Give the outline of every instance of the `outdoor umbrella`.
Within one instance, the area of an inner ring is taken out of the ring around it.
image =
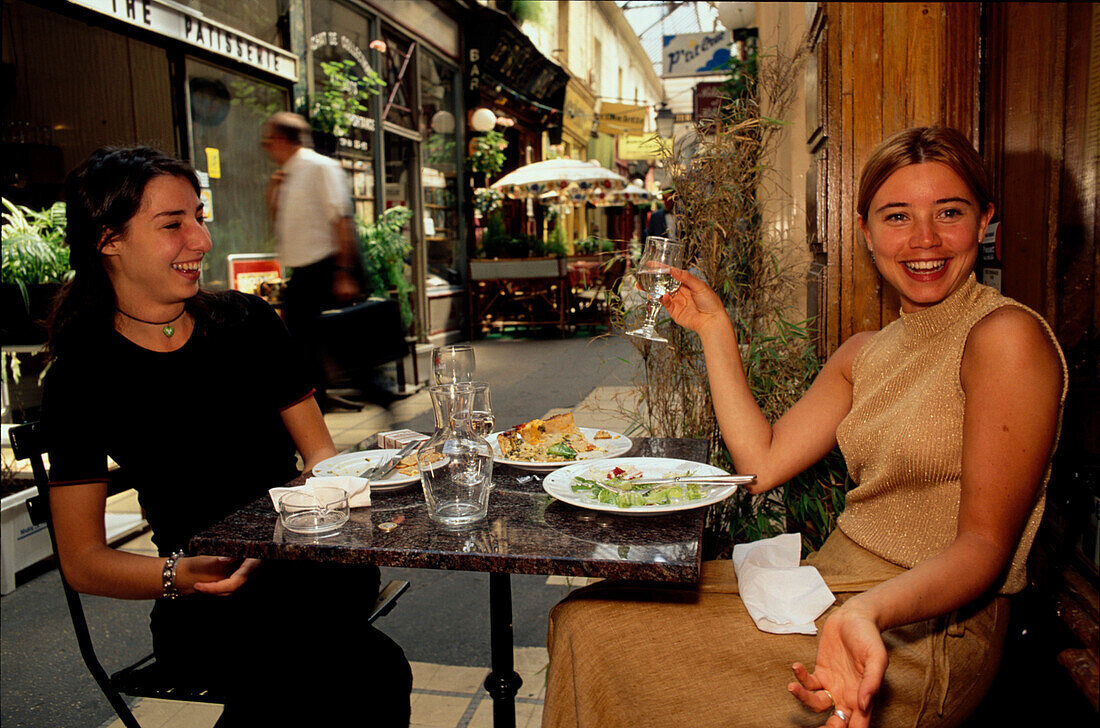
[[[523,199],[542,196],[546,192],[556,192],[566,195],[574,202],[580,202],[594,196],[604,196],[611,191],[624,189],[629,183],[626,178],[595,163],[568,159],[553,159],[528,164],[506,175],[490,186],[513,199]]]

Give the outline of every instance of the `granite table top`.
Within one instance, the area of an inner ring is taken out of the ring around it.
[[[418,482],[399,490],[373,494],[371,507],[353,509],[349,521],[339,531],[321,536],[303,535],[284,530],[269,498],[263,497],[195,536],[189,544],[189,552],[238,557],[521,574],[550,574],[685,583],[698,581],[701,558],[701,542],[705,507],[660,515],[631,516],[584,509],[554,499],[542,489],[541,475],[495,462],[487,519],[461,530],[448,529],[430,520]],[[627,455],[677,458],[705,463],[708,448],[704,440],[639,438]]]

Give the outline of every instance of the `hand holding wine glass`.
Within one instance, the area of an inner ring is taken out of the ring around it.
[[[645,321],[640,328],[628,332],[626,334],[659,342],[667,342],[667,339],[659,335],[655,328],[656,318],[660,308],[660,299],[666,294],[674,293],[680,286],[680,281],[671,274],[670,267],[683,268],[686,246],[682,243],[666,238],[652,236],[647,238],[645,246],[635,277],[639,286],[647,294],[646,314]]]

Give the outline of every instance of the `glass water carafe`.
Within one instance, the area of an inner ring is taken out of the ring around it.
[[[421,480],[429,515],[433,520],[447,526],[461,526],[481,520],[486,517],[492,473],[493,456],[490,444],[471,428],[470,414],[473,397],[473,387],[467,383],[435,385],[429,389],[433,405],[435,420],[435,432],[419,449],[417,458],[421,476]]]

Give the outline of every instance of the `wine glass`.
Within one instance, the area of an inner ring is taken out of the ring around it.
[[[670,267],[683,268],[686,246],[678,241],[661,237],[651,236],[646,239],[645,247],[635,277],[639,286],[647,295],[645,322],[640,328],[627,332],[630,335],[658,342],[667,342],[667,339],[659,335],[655,329],[656,318],[660,307],[660,298],[667,293],[674,293],[680,287],[680,282],[671,276]]]
[[[482,381],[470,382],[473,390],[473,396],[470,411],[470,422],[471,428],[479,437],[486,438],[493,430],[495,422],[492,406],[489,383]]]
[[[478,437],[487,439],[489,434],[493,431],[495,419],[492,407],[489,383],[482,381],[470,382],[472,393],[469,415],[469,422],[470,430]],[[479,477],[477,473],[468,473],[467,478],[472,481]],[[488,488],[492,488],[492,481],[490,480]]]
[[[452,384],[472,381],[475,373],[475,358],[472,344],[458,344],[438,347],[434,347],[432,353],[433,370],[436,384]]]

